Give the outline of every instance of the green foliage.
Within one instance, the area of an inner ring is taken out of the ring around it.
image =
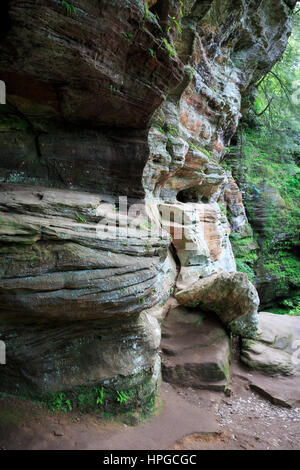
[[[176,52],[166,38],[163,38],[162,40],[164,45],[170,56],[175,57],[177,56]]]
[[[175,26],[179,34],[183,33],[179,23],[176,18],[177,17],[173,17],[169,15],[168,16],[168,23],[169,27],[168,28],[168,32],[173,28],[171,27]]]
[[[183,12],[184,2],[183,0],[179,0],[180,7],[179,12],[180,17],[182,18],[183,16]]]
[[[226,162],[222,162],[221,164],[222,168],[226,171],[228,170],[230,171],[231,169],[230,164],[229,166]]]
[[[112,85],[111,84],[109,88],[113,93],[117,93],[120,94],[121,92],[121,90],[117,88]]]
[[[75,217],[77,222],[80,223],[87,223],[87,220],[82,216],[76,212],[75,213]]]
[[[72,406],[71,402],[66,396],[64,393],[60,393],[56,394],[57,393],[52,393],[50,394],[49,405],[50,409],[57,411],[62,411],[66,412],[68,411],[72,411]]]
[[[198,145],[196,145],[191,142],[189,142],[189,147],[192,149],[201,151],[203,153],[210,158],[213,158],[213,155],[211,151],[207,150],[204,148]]]
[[[76,14],[76,7],[74,5],[70,3],[65,0],[61,0],[61,5],[65,7],[68,13],[72,14]]]
[[[166,131],[166,133],[172,135],[174,137],[178,137],[179,135],[179,130],[174,126],[168,125]]]
[[[295,91],[294,82],[300,80],[299,56],[300,30],[300,14],[298,13],[294,18],[294,24],[293,33],[290,38],[285,52],[282,58],[273,68],[271,72],[267,74],[260,80],[254,110],[259,120],[260,134],[264,137],[269,140],[269,147],[266,147],[266,156],[272,153],[277,155],[277,161],[285,162],[292,161],[295,153],[299,156],[300,146],[299,134],[300,126],[297,105],[292,98]]]
[[[280,306],[269,309],[271,313],[274,313],[282,315],[300,316],[300,297],[298,294],[298,296],[287,299],[284,300],[279,303]]]
[[[253,267],[249,265],[247,258],[243,259],[244,258],[236,258],[236,264],[238,273],[239,272],[245,273],[248,277],[248,279],[252,282],[254,282],[255,278],[255,274],[253,270]]]
[[[148,6],[148,1],[146,1],[144,5],[144,21],[147,21],[150,15],[150,12]]]
[[[295,23],[293,32],[283,57],[265,77],[260,81],[252,119],[246,121],[241,128],[239,150],[243,157],[241,163],[241,175],[245,185],[246,193],[246,204],[250,220],[255,218],[255,207],[262,196],[266,198],[268,188],[273,188],[282,199],[282,210],[278,210],[278,201],[273,202],[271,197],[265,201],[268,208],[268,219],[265,224],[263,242],[267,251],[280,240],[283,225],[287,236],[284,241],[293,244],[297,241],[299,231],[300,209],[299,205],[300,193],[300,171],[299,167],[300,149],[300,126],[297,106],[291,98],[294,91],[293,83],[300,79],[299,58],[299,32],[300,15],[296,14],[294,19]]]
[[[165,125],[164,127],[160,126],[157,126],[157,129],[162,133],[165,135],[170,135],[174,137],[178,137],[180,135],[179,131],[175,126],[169,125]]]
[[[263,252],[262,259],[263,265],[266,272],[267,276],[281,280],[288,279],[291,285],[296,288],[300,287],[300,261],[298,257],[291,253],[287,251],[277,251],[275,257],[273,252]]]
[[[125,393],[122,389],[121,391],[117,391],[117,398],[116,398],[119,403],[127,403],[130,397],[130,394],[128,393],[129,394]]]
[[[103,405],[104,403],[104,387],[99,388],[101,389],[96,389],[96,392],[98,392],[98,394],[96,398],[96,404],[99,405]]]
[[[127,33],[123,31],[122,32],[121,34],[127,39],[130,40],[132,40],[133,36],[133,34],[131,33]]]
[[[53,412],[69,412],[74,411],[87,412],[91,412],[95,410],[99,411],[105,417],[112,417],[119,414],[131,412],[137,410],[144,416],[148,416],[153,412],[155,404],[156,391],[149,380],[143,384],[124,390],[119,390],[109,386],[103,386],[99,387],[95,386],[81,386],[69,391],[45,394],[42,398],[43,403]]]
[[[299,298],[297,299],[290,299],[283,301],[283,304],[289,308],[288,313],[288,315],[296,316],[300,316],[300,300]]]
[[[251,282],[254,282],[255,278],[255,265],[258,259],[257,252],[257,246],[252,236],[244,236],[238,233],[231,233],[230,238],[236,262],[237,267],[237,271],[245,273],[248,277]]]
[[[220,203],[219,202],[219,206],[220,208],[222,213],[226,216],[227,215],[227,211],[224,206]]]
[[[299,166],[300,148],[300,136],[299,107],[292,98],[295,91],[294,82],[300,80],[299,57],[299,31],[300,17],[299,12],[294,18],[295,25],[286,50],[281,61],[274,66],[271,72],[267,74],[259,81],[256,100],[253,108],[243,120],[240,125],[237,145],[232,147],[225,163],[233,162],[233,173],[237,178],[244,194],[244,201],[249,221],[254,229],[260,249],[259,259],[253,263],[239,252],[237,259],[238,269],[244,272],[252,269],[271,283],[266,298],[290,296],[299,285],[299,259],[295,254],[295,248],[299,243],[300,217],[300,170]],[[236,241],[234,251],[239,248],[240,241]]]

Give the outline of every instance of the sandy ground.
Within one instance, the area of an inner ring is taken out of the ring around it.
[[[209,450],[254,450],[300,450],[300,408],[289,408],[275,405],[251,390],[246,381],[235,376],[232,382],[232,395],[228,397],[222,397],[217,411],[218,433],[214,435],[202,435],[196,434],[187,436],[173,446],[174,449]],[[188,400],[193,401],[197,399],[198,392],[187,390],[183,392]]]
[[[275,405],[252,390],[248,380],[237,371],[232,375],[232,394],[228,397],[221,393],[197,390],[189,388],[175,387],[165,383],[162,385],[161,400],[156,415],[148,421],[132,427],[120,421],[105,420],[97,413],[83,415],[74,412],[53,414],[38,404],[14,398],[0,399],[0,446],[1,450],[22,449],[55,449],[144,450],[179,449],[203,450],[246,449],[300,449],[300,408],[295,407],[291,408]]]

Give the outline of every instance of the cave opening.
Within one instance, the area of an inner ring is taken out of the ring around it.
[[[11,22],[9,14],[9,0],[5,0],[0,3],[0,40],[4,39],[11,27]]]
[[[179,202],[186,203],[197,203],[202,202],[202,198],[200,194],[199,193],[199,186],[195,186],[195,187],[188,188],[181,191],[177,193],[177,199]]]
[[[160,25],[163,29],[165,31],[168,26],[169,13],[170,7],[169,2],[168,2],[164,0],[157,0],[150,8],[149,6],[149,11],[150,11],[155,15],[158,20]]]

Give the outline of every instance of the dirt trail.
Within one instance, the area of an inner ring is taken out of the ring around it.
[[[97,413],[82,415],[74,413],[66,413],[52,414],[40,406],[28,401],[13,399],[0,400],[0,447],[7,449],[93,449],[109,450],[167,449],[184,436],[197,432],[204,433],[216,433],[218,429],[216,418],[217,402],[209,392],[206,393],[209,406],[204,409],[183,399],[169,384],[164,383],[161,390],[162,406],[161,412],[148,421],[134,426],[129,426],[119,422],[104,420]]]
[[[286,408],[274,405],[251,390],[249,381],[241,377],[238,370],[232,374],[232,396],[226,397],[222,392],[213,392],[177,387],[163,383],[161,396],[162,400],[161,412],[148,421],[134,426],[129,426],[120,422],[103,420],[97,413],[81,415],[74,412],[53,414],[33,402],[12,398],[0,400],[0,449],[66,449],[133,450],[144,449],[148,450],[175,449],[300,449],[300,408]]]
[[[294,450],[300,450],[300,408],[290,408],[274,405],[268,400],[251,390],[249,382],[235,373],[232,378],[232,395],[228,397],[223,396],[217,412],[218,430],[217,435],[202,435],[196,434],[187,436],[173,446],[173,449],[212,450],[235,450],[271,450],[275,449]],[[192,401],[197,399],[197,392],[185,391],[186,400]]]

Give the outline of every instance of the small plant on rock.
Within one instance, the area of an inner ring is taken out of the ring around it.
[[[97,395],[96,401],[97,405],[101,405],[101,407],[104,403],[104,387],[99,388],[101,389],[96,389]]]
[[[163,43],[170,56],[175,57],[177,56],[175,55],[177,55],[175,50],[173,49],[171,45],[166,38],[163,38]]]
[[[123,403],[127,403],[128,399],[129,401],[130,396],[123,391],[121,390],[122,391],[117,391],[117,401],[122,404]]]
[[[61,5],[65,7],[68,13],[72,14],[76,14],[76,7],[72,4],[66,1],[67,0],[62,0],[61,3]]]
[[[82,216],[76,212],[75,213],[76,221],[80,223],[87,223],[87,220]]]
[[[133,35],[132,33],[127,33],[123,31],[121,34],[127,39],[130,40],[132,39]]]
[[[109,89],[114,93],[119,93],[120,95],[121,91],[121,90],[117,88],[112,85],[110,85]]]
[[[175,26],[179,34],[183,33],[182,32],[182,30],[180,26],[178,20],[177,22],[176,18],[169,15],[168,24],[169,24],[168,31],[169,32],[175,24]]]

